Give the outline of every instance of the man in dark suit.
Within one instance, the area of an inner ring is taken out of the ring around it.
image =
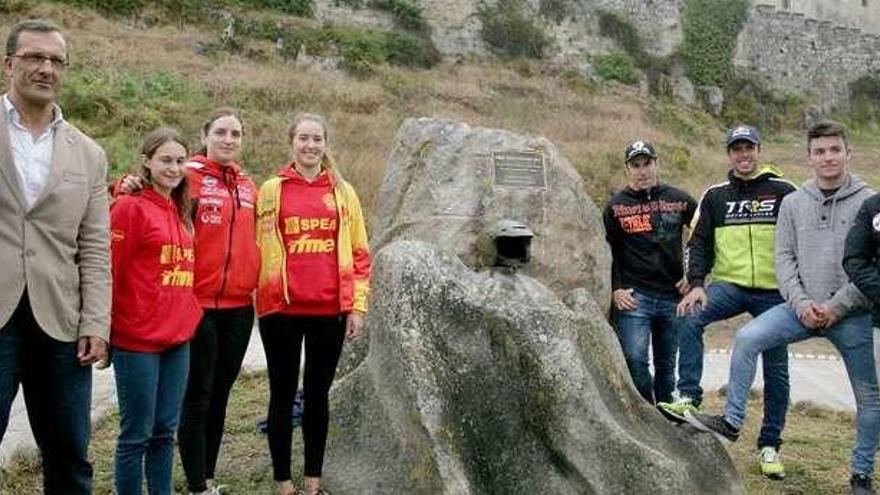
[[[56,99],[68,61],[68,46],[59,30],[47,21],[29,20],[13,26],[7,40],[4,66],[8,90],[2,97],[0,117],[0,307],[0,440],[7,427],[11,405],[21,383],[33,433],[42,456],[45,494],[91,494],[92,468],[86,456],[90,437],[91,365],[106,359],[111,297],[110,284],[108,204],[105,185],[106,161],[103,151],[90,139],[64,120]]]

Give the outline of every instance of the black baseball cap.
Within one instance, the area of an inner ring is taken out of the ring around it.
[[[760,146],[760,136],[757,129],[751,126],[743,125],[729,129],[726,138],[726,145],[728,148],[734,143],[738,141],[747,141],[759,146]]]
[[[652,159],[657,159],[657,154],[653,145],[644,140],[636,140],[628,145],[625,150],[625,163],[628,163],[635,158],[642,155],[647,156]]]

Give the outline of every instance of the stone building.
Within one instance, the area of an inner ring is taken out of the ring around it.
[[[778,11],[798,14],[802,14],[807,18],[815,19],[819,21],[829,21],[837,25],[860,28],[866,32],[880,34],[880,0],[755,0],[755,6],[768,6],[775,7]]]

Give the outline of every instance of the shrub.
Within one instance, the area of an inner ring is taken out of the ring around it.
[[[138,12],[148,5],[154,5],[176,19],[196,20],[204,14],[205,9],[211,7],[213,3],[209,0],[55,0],[59,3],[63,3],[81,7],[91,8],[106,14],[121,15],[130,15]],[[306,17],[313,17],[313,0],[226,0],[231,3],[244,7],[260,9],[270,9],[297,16]],[[14,3],[15,0],[5,0],[9,3]]]
[[[683,39],[681,47],[681,54],[687,69],[687,76],[697,85],[713,85],[722,87],[732,74],[732,56],[738,34],[746,18],[749,5],[748,0],[684,0],[682,8],[682,23]]]
[[[539,4],[539,14],[553,22],[560,23],[567,17],[572,14],[572,10],[568,0],[541,0]]]
[[[442,58],[440,53],[430,40],[424,37],[416,36],[411,34],[392,31],[385,33],[385,51],[387,55],[387,61],[393,65],[426,68],[434,67]]]
[[[593,64],[597,75],[604,80],[613,80],[618,81],[624,84],[631,85],[638,83],[639,79],[632,57],[628,54],[624,52],[616,52],[605,55],[598,55],[593,58]]]
[[[440,53],[428,37],[407,32],[374,30],[349,27],[328,27],[316,28],[305,22],[286,22],[281,24],[271,20],[243,21],[239,23],[239,35],[252,38],[272,41],[281,40],[282,49],[280,53],[284,58],[295,59],[299,54],[300,48],[304,46],[310,55],[323,57],[340,56],[345,60],[346,67],[354,73],[365,74],[371,72],[376,64],[387,62],[394,65],[424,68],[429,68],[437,64],[441,59]],[[230,49],[240,50],[244,47],[239,45]]]
[[[880,78],[874,75],[865,75],[854,81],[849,84],[850,94],[850,119],[855,127],[867,125],[874,125],[880,123]]]
[[[644,52],[642,48],[641,41],[635,28],[629,23],[614,13],[606,11],[599,11],[599,31],[602,36],[608,37],[614,39],[621,48],[636,59],[643,56]]]
[[[673,57],[665,58],[657,57],[649,54],[645,51],[636,29],[628,22],[615,13],[604,11],[599,11],[599,29],[602,36],[614,39],[621,48],[631,56],[637,67],[641,68],[646,74],[651,91],[655,94],[660,93],[660,75],[668,73]]]
[[[128,15],[139,11],[144,5],[144,0],[57,0],[58,3],[68,4],[80,7],[90,8],[107,14]]]
[[[746,122],[756,126],[763,130],[775,132],[789,128],[802,128],[803,109],[806,103],[803,97],[791,94],[780,94],[770,89],[760,81],[743,77],[739,77],[730,80],[724,88],[725,103],[722,115],[725,124],[732,125],[741,122]]]
[[[22,12],[32,7],[32,0],[0,0],[0,13],[7,14],[17,13]]]
[[[160,125],[171,125],[185,132],[196,128],[198,121],[213,105],[207,94],[184,79],[172,73],[163,71],[145,74],[140,74],[130,71],[103,71],[93,68],[73,69],[67,76],[60,97],[60,104],[64,110],[65,116],[101,143],[107,153],[112,176],[127,169],[134,161],[140,135]]]
[[[387,54],[385,50],[385,37],[374,31],[337,29],[328,32],[328,38],[338,44],[339,52],[345,61],[347,69],[354,73],[361,74],[370,73],[375,65],[385,61]]]
[[[542,58],[550,43],[549,39],[542,29],[529,18],[524,11],[522,0],[499,0],[494,6],[482,2],[478,8],[478,15],[482,24],[481,35],[490,48],[501,54],[516,57]]]
[[[302,17],[313,17],[313,0],[235,0],[236,3],[242,6],[260,9],[270,9],[289,14]]]
[[[395,21],[397,25],[403,28],[417,32],[428,32],[428,25],[423,16],[422,8],[411,0],[371,0],[369,5],[375,9],[385,11],[389,13]]]

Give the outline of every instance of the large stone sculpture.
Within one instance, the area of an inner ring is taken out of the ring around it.
[[[374,260],[372,307],[367,321],[369,352],[361,364],[338,383],[331,394],[333,416],[324,474],[329,489],[337,494],[441,494],[445,495],[743,493],[743,486],[727,454],[712,437],[666,421],[634,391],[621,351],[596,297],[605,297],[608,265],[596,209],[589,201],[539,215],[522,217],[537,234],[532,246],[540,245],[540,236],[555,236],[557,218],[569,218],[556,228],[574,231],[570,244],[592,245],[589,263],[567,255],[555,260],[533,249],[533,260],[543,255],[548,274],[532,267],[528,274],[485,266],[481,259],[489,244],[476,227],[490,225],[489,217],[515,216],[517,206],[527,212],[550,211],[547,204],[560,204],[555,194],[584,198],[579,178],[568,173],[562,160],[544,162],[546,177],[565,177],[536,185],[533,142],[542,143],[541,155],[559,156],[548,142],[515,136],[502,145],[493,135],[513,136],[505,132],[476,129],[446,121],[419,120],[405,123],[392,153],[386,186],[407,173],[398,167],[414,167],[408,191],[397,194],[385,186],[380,210],[393,216],[382,220]],[[502,175],[522,165],[519,186],[496,186],[498,163],[487,178],[474,157],[498,151],[518,160],[500,164]],[[452,204],[477,217],[400,213],[401,209]],[[431,152],[460,141],[458,157],[443,154],[448,171],[437,173],[443,162]],[[467,188],[454,185],[465,173],[483,178]],[[472,252],[463,239],[467,238],[484,247]],[[584,286],[569,286],[559,280],[581,280]],[[440,183],[442,193],[421,181]],[[419,156],[420,164],[411,163],[410,156]],[[409,142],[401,137],[420,136]]]
[[[405,120],[397,134],[388,161],[386,175],[380,190],[376,225],[371,246],[374,252],[394,240],[421,240],[452,249],[468,267],[478,270],[490,265],[489,238],[483,234],[500,219],[512,218],[526,223],[537,234],[532,244],[532,263],[525,273],[535,277],[560,296],[577,287],[586,287],[602,308],[610,303],[610,251],[605,241],[600,213],[585,191],[582,180],[555,145],[545,139],[519,135],[502,130],[475,128],[459,122],[423,118]]]

